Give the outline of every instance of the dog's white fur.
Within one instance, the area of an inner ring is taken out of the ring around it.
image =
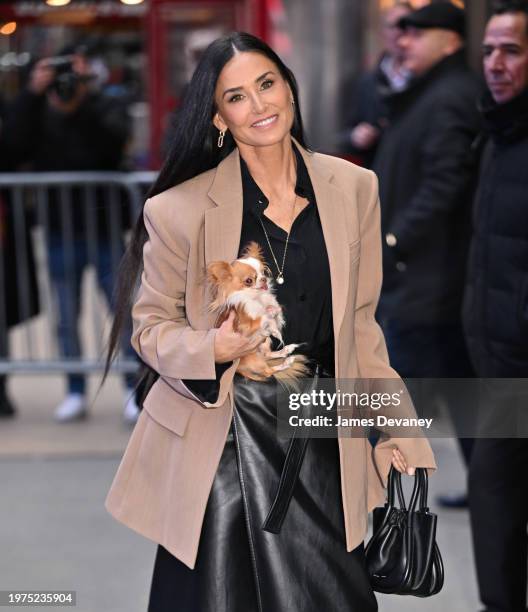
[[[236,260],[231,265],[224,262],[213,262],[208,269],[210,281],[216,286],[216,297],[211,305],[212,309],[219,312],[219,320],[233,309],[244,312],[244,316],[255,322],[260,318],[260,331],[268,338],[258,346],[252,359],[250,355],[241,358],[239,369],[240,373],[258,380],[271,375],[276,377],[287,385],[294,384],[294,378],[306,375],[306,358],[301,355],[291,355],[300,344],[291,344],[284,346],[282,332],[285,322],[282,309],[274,294],[274,285],[271,279],[266,273],[267,269],[258,244],[251,242],[246,251],[247,255]],[[240,268],[237,264],[249,265],[256,273],[256,280],[253,286],[233,289],[232,284],[233,277],[240,278]],[[271,337],[277,338],[282,348],[278,350],[271,350]],[[216,275],[213,269],[220,264],[220,272]]]

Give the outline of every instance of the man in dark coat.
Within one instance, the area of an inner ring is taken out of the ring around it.
[[[482,99],[481,108],[489,138],[484,155],[474,214],[474,229],[464,305],[464,324],[471,356],[478,376],[487,379],[528,378],[528,21],[528,2],[511,1],[500,4],[488,23],[484,39],[484,71],[489,90]],[[475,557],[480,596],[487,612],[517,612],[526,610],[527,568],[527,536],[528,510],[525,502],[528,459],[528,440],[524,431],[519,431],[517,438],[491,438],[497,434],[495,429],[485,431],[486,437],[476,441],[469,474],[470,507]],[[488,402],[497,424],[502,426],[516,404],[526,413],[528,398],[512,382],[495,380],[493,386],[488,382],[486,389],[499,386],[517,391],[503,395],[499,402],[495,393]],[[513,429],[508,435],[516,435]]]
[[[409,2],[399,1],[382,12],[382,27],[383,53],[376,67],[361,76],[357,85],[355,96],[355,101],[349,114],[347,128],[339,135],[339,144],[344,151],[353,155],[364,167],[371,167],[381,137],[386,116],[386,111],[379,88],[396,92],[405,88],[411,75],[403,66],[403,53],[398,43],[402,31],[399,26],[399,20],[411,12],[412,8]]]
[[[462,10],[447,2],[439,2],[415,11],[399,22],[405,31],[399,41],[404,51],[404,65],[415,75],[408,88],[400,93],[390,93],[386,100],[389,112],[389,121],[372,167],[379,176],[384,242],[384,279],[377,317],[384,329],[392,364],[402,376],[412,378],[448,378],[471,377],[473,373],[465,345],[461,321],[461,310],[470,227],[470,212],[478,156],[473,146],[480,128],[476,102],[480,93],[480,82],[466,66],[464,59],[465,14]],[[465,408],[459,397],[444,397],[452,413]],[[464,439],[461,443],[465,461],[469,461],[471,442]],[[465,496],[442,500],[448,505],[465,505]]]

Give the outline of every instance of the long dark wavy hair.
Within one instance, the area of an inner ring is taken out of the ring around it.
[[[223,68],[236,52],[255,52],[263,55],[273,62],[290,87],[294,98],[294,118],[291,133],[302,146],[307,148],[301,117],[297,82],[292,72],[266,43],[253,35],[243,32],[235,32],[213,41],[203,53],[186,91],[182,105],[176,114],[172,137],[167,155],[157,179],[146,196],[150,198],[197,175],[217,166],[236,146],[231,134],[226,133],[222,149],[217,146],[218,132],[212,121],[217,110],[214,97],[217,80]],[[101,386],[105,381],[112,363],[118,353],[119,341],[126,318],[130,316],[133,298],[142,269],[142,257],[143,247],[148,238],[142,211],[136,222],[131,239],[120,264],[115,292],[115,304],[114,317],[109,337],[105,368]],[[139,378],[137,399],[140,406],[158,375],[148,364],[144,364]]]

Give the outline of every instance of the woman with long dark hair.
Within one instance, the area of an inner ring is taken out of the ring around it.
[[[323,377],[398,378],[388,363],[384,339],[374,317],[381,280],[379,208],[375,175],[342,160],[308,151],[304,138],[297,87],[293,74],[267,45],[251,34],[235,33],[212,42],[200,60],[179,113],[170,153],[145,205],[123,265],[118,313],[112,332],[109,363],[116,349],[120,326],[130,304],[134,323],[133,345],[149,369],[142,410],[105,504],[119,521],[158,543],[149,604],[149,612],[255,612],[340,610],[366,612],[378,609],[365,567],[363,543],[367,527],[367,511],[384,501],[384,487],[391,464],[401,471],[436,466],[428,442],[422,438],[386,438],[372,451],[366,438],[278,438],[277,433],[277,381],[252,382],[235,373],[241,357],[253,351],[263,339],[259,333],[248,337],[234,331],[232,315],[217,329],[203,273],[211,261],[237,259],[250,241],[258,242],[276,282],[276,296],[285,313],[284,343],[300,343],[316,381]]]

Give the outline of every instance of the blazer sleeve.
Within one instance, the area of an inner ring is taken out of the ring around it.
[[[190,246],[188,239],[169,217],[164,207],[151,198],[144,205],[144,220],[148,238],[143,249],[143,269],[140,286],[132,309],[133,329],[131,342],[138,355],[176,390],[201,402],[207,407],[216,407],[223,404],[235,370],[239,360],[235,360],[227,369],[215,363],[214,340],[218,329],[195,330],[188,323],[185,311],[185,290],[188,255]],[[215,390],[216,394],[207,393],[206,397],[187,388],[183,379],[209,381],[213,383],[207,388]],[[220,385],[215,384],[218,374],[220,379]]]
[[[378,191],[378,179],[372,171],[366,171],[370,176],[370,183],[367,188],[368,194],[360,194],[360,208],[363,204],[364,210],[360,210],[360,225],[361,243],[359,277],[356,300],[355,325],[355,341],[358,359],[360,379],[370,379],[370,384],[378,387],[369,390],[385,392],[384,384],[394,389],[394,385],[405,388],[403,381],[390,365],[387,349],[383,333],[375,318],[375,314],[382,284],[382,246],[381,239],[380,206]],[[405,428],[405,437],[398,437],[398,428],[382,427],[382,438],[375,447],[373,453],[378,472],[385,485],[391,464],[392,448],[399,448],[410,466],[436,469],[436,465],[430,445],[421,428],[417,428],[409,438],[409,429]],[[415,409],[407,392],[400,406],[398,416],[416,418]]]
[[[223,374],[232,364],[234,362],[231,361],[226,363],[215,363],[216,376],[216,380],[197,379],[199,380],[186,379],[182,381],[183,383],[200,401],[213,403],[217,401],[220,388],[220,381]]]

